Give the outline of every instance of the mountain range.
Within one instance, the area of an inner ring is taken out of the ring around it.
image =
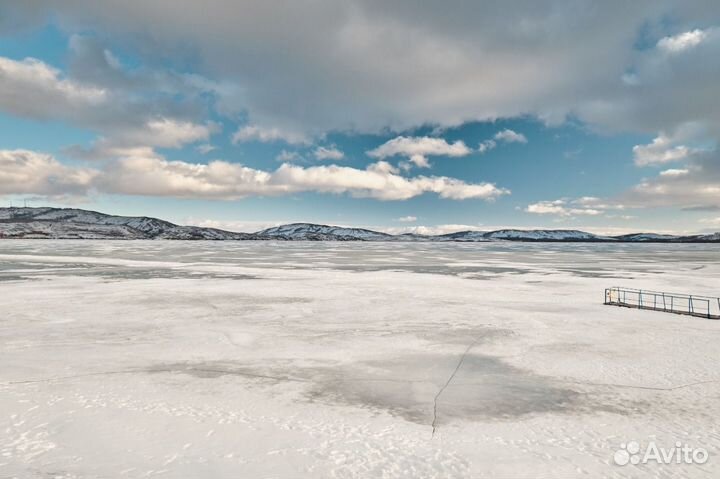
[[[529,230],[507,229],[492,231],[464,231],[434,236],[409,233],[396,235],[359,228],[352,228],[305,223],[295,223],[269,228],[253,233],[232,232],[214,228],[176,225],[170,222],[150,217],[131,217],[110,215],[81,209],[42,207],[11,207],[0,209],[0,238],[55,239],[127,239],[212,240],[348,241],[400,241],[415,242],[419,241],[454,242],[514,241],[537,242],[611,242],[636,243],[640,242],[685,243],[720,243],[720,233],[682,236],[641,233],[613,236],[598,235],[576,230]]]

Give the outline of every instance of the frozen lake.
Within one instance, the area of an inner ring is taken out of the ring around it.
[[[720,246],[683,244],[397,243],[329,243],[7,240],[0,242],[0,286],[2,293],[0,348],[0,478],[105,478],[110,477],[231,478],[706,477],[720,476],[720,322],[602,305],[604,287],[621,286],[714,296],[720,295]],[[710,453],[705,464],[614,464],[614,454],[630,441],[671,449],[679,442]]]

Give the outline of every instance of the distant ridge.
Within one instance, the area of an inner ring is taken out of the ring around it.
[[[0,209],[0,239],[119,239],[216,240],[336,241],[453,242],[477,242],[500,241],[543,242],[683,243],[720,243],[720,233],[701,235],[678,236],[649,233],[639,233],[616,236],[602,236],[576,230],[530,230],[508,229],[484,232],[478,231],[463,231],[435,236],[410,233],[395,235],[359,228],[353,228],[307,223],[296,223],[269,228],[255,233],[242,233],[226,231],[220,229],[178,225],[151,217],[136,217],[116,216],[81,209],[42,207],[29,208],[11,207]]]

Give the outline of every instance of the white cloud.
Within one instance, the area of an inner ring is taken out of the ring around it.
[[[406,216],[398,218],[397,217],[397,221],[404,223],[411,223],[416,222],[418,218],[415,216]]]
[[[0,194],[33,194],[50,197],[57,196],[73,196],[87,194],[98,174],[95,170],[65,166],[49,155],[26,150],[0,150]]]
[[[687,175],[690,171],[687,169],[668,169],[660,172],[660,176],[667,177],[675,177]]]
[[[255,125],[246,125],[239,128],[233,135],[232,140],[234,144],[241,142],[257,141],[267,143],[282,141],[289,144],[309,144],[310,140],[307,136],[301,133],[282,130],[278,128],[268,128]]]
[[[185,106],[178,91],[171,89],[162,93],[172,93],[175,98],[171,104],[159,98],[158,91],[152,91],[151,98],[146,98],[139,84],[134,84],[120,71],[121,65],[109,50],[96,51],[104,65],[82,65],[83,70],[95,72],[95,76],[86,73],[87,81],[81,81],[63,74],[58,70],[39,60],[30,58],[20,61],[0,57],[0,109],[15,115],[35,119],[64,121],[100,134],[90,147],[76,145],[66,148],[66,153],[86,159],[100,159],[123,155],[135,155],[151,151],[153,147],[176,148],[200,141],[207,141],[220,127],[212,122],[199,123],[180,113]],[[89,45],[79,37],[73,36],[71,40],[70,64],[79,59],[76,55],[88,55]],[[98,79],[106,80],[109,86],[98,85]],[[160,86],[156,82],[148,87],[156,88]],[[127,90],[131,85],[137,87],[133,91]],[[109,69],[115,77],[109,78]]]
[[[312,191],[332,193],[348,193],[357,197],[367,197],[385,200],[405,200],[429,192],[435,193],[442,198],[458,200],[475,198],[491,200],[510,192],[489,183],[470,184],[458,179],[445,177],[428,177],[422,176],[407,178],[399,175],[397,169],[382,160],[370,165],[364,170],[333,165],[306,168],[285,164],[273,173],[271,184],[295,191]]]
[[[486,140],[479,144],[478,148],[478,152],[482,154],[487,152],[493,149],[497,146],[497,143],[493,140]]]
[[[338,149],[334,147],[326,147],[320,146],[315,149],[313,153],[314,157],[318,160],[340,160],[344,159],[344,153]]]
[[[630,205],[641,207],[658,207],[669,206],[682,207],[689,210],[712,210],[720,206],[720,168],[715,164],[716,158],[695,162],[682,170],[672,171],[669,175],[666,171],[653,178],[644,179],[630,190],[621,196],[621,200]]]
[[[72,117],[76,115],[84,115],[87,109],[91,109],[105,104],[109,96],[106,90],[88,85],[84,85],[62,77],[61,73],[56,69],[39,60],[32,58],[27,58],[21,61],[17,61],[0,56],[0,109],[18,115],[38,119],[54,119]]]
[[[570,115],[598,130],[644,132],[670,131],[679,124],[691,120],[708,123],[716,133],[720,128],[717,85],[720,80],[719,46],[713,27],[694,31],[694,26],[718,23],[715,4],[633,1],[620,10],[607,1],[593,7],[591,15],[579,2],[521,0],[513,9],[464,1],[448,9],[432,2],[379,2],[321,0],[278,7],[272,2],[157,0],[153,2],[106,2],[70,0],[64,2],[4,0],[21,20],[25,10],[38,11],[37,17],[54,19],[67,32],[97,31],[151,67],[161,57],[182,64],[191,50],[205,80],[190,82],[216,94],[215,110],[247,117],[254,125],[275,126],[310,137],[333,130],[368,132],[390,131],[401,132],[420,125],[456,126],[465,122],[528,116],[558,124]],[[108,85],[119,65],[106,48],[86,49],[88,59],[95,59],[72,73],[78,78]],[[637,49],[638,35],[664,32],[668,25],[684,27],[685,32],[659,40],[657,48]],[[162,76],[161,89],[180,83],[180,75],[152,75],[142,81]],[[122,84],[135,84],[141,75],[125,75]],[[103,75],[94,75],[94,67],[102,63]],[[631,87],[619,79],[623,78],[643,88]],[[10,17],[2,24],[11,24],[18,19]],[[668,51],[683,51],[682,55],[668,55]]]
[[[672,36],[668,36],[661,39],[657,42],[657,47],[662,50],[669,53],[678,53],[691,48],[695,47],[701,43],[707,38],[708,34],[707,32],[699,29],[685,32]]]
[[[428,168],[430,164],[426,156],[441,156],[460,157],[465,156],[471,153],[473,150],[466,146],[464,142],[460,140],[450,143],[441,138],[425,137],[413,137],[399,136],[375,148],[366,152],[368,156],[379,159],[383,159],[398,155],[407,157],[409,161],[419,168]]]
[[[698,221],[702,224],[707,225],[715,227],[720,227],[720,217],[717,217],[713,218],[703,218]]]
[[[614,94],[640,29],[678,10],[674,5],[633,2],[620,11],[609,4],[594,5],[592,15],[586,15],[585,6],[572,2],[539,2],[524,0],[511,9],[465,1],[449,9],[433,3],[401,1],[389,5],[374,2],[321,0],[307,4],[295,3],[279,8],[271,2],[250,3],[215,0],[201,4],[187,0],[159,0],[155,2],[96,2],[85,0],[45,3],[45,14],[78,31],[97,30],[124,43],[125,48],[158,57],[185,54],[176,45],[188,45],[198,56],[205,74],[218,82],[235,84],[242,100],[240,107],[255,124],[278,125],[307,132],[353,129],[363,132],[378,131],[387,126],[398,132],[422,124],[456,125],[469,120],[490,120],[527,114],[561,119],[582,101],[607,93]],[[695,9],[682,22],[709,21]]]
[[[525,212],[542,215],[553,215],[562,217],[583,216],[598,216],[605,213],[603,205],[593,206],[598,200],[595,198],[581,198],[576,200],[570,201],[563,199],[551,201],[542,201],[528,205],[525,210]]]
[[[522,134],[514,131],[510,129],[506,129],[497,133],[493,138],[498,141],[502,141],[508,143],[527,143],[527,138]]]
[[[201,124],[169,118],[160,117],[149,120],[140,128],[120,132],[112,138],[112,143],[130,145],[142,145],[169,148],[178,148],[184,145],[209,139],[210,135],[218,130],[218,125],[211,123]]]
[[[276,156],[275,160],[283,163],[296,161],[303,158],[298,152],[285,150],[284,149]]]
[[[634,162],[639,166],[644,166],[686,160],[695,150],[684,145],[675,145],[673,139],[661,132],[650,144],[644,145],[637,145],[633,147]]]
[[[87,160],[109,159],[118,157],[143,156],[153,156],[155,147],[166,148],[179,148],[185,145],[208,139],[219,128],[215,123],[199,124],[167,118],[155,118],[148,121],[144,124],[117,130],[111,137],[100,136],[90,147],[83,147],[75,144],[64,151],[71,156]],[[199,146],[195,148],[204,155],[216,148],[208,144]]]
[[[302,167],[286,163],[273,171],[266,171],[217,160],[206,164],[167,160],[151,150],[129,150],[127,156],[106,162],[102,168],[88,169],[62,165],[51,156],[22,150],[14,151],[0,150],[0,193],[33,193],[49,195],[80,194],[92,189],[105,193],[186,198],[235,199],[250,196],[274,196],[305,192],[332,193],[387,200],[404,200],[427,193],[434,193],[443,198],[456,200],[471,199],[493,200],[511,192],[490,183],[468,183],[455,178],[432,176],[403,177],[390,163],[380,161],[362,169],[334,165]]]
[[[511,143],[527,143],[527,138],[522,134],[506,128],[505,130],[499,131],[494,135],[493,139],[486,140],[480,143],[477,150],[481,155],[497,147],[498,142]]]
[[[215,146],[207,143],[199,145],[194,149],[200,153],[204,155],[209,153],[217,149]]]

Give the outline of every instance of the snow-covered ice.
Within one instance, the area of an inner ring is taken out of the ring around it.
[[[2,293],[0,343],[0,477],[36,478],[215,478],[718,477],[720,473],[720,322],[669,314],[603,306],[603,289],[614,285],[719,296],[720,249],[713,244],[363,243],[6,240],[0,243],[0,286]],[[706,464],[614,465],[613,454],[628,440],[671,448],[678,442],[710,452]]]

